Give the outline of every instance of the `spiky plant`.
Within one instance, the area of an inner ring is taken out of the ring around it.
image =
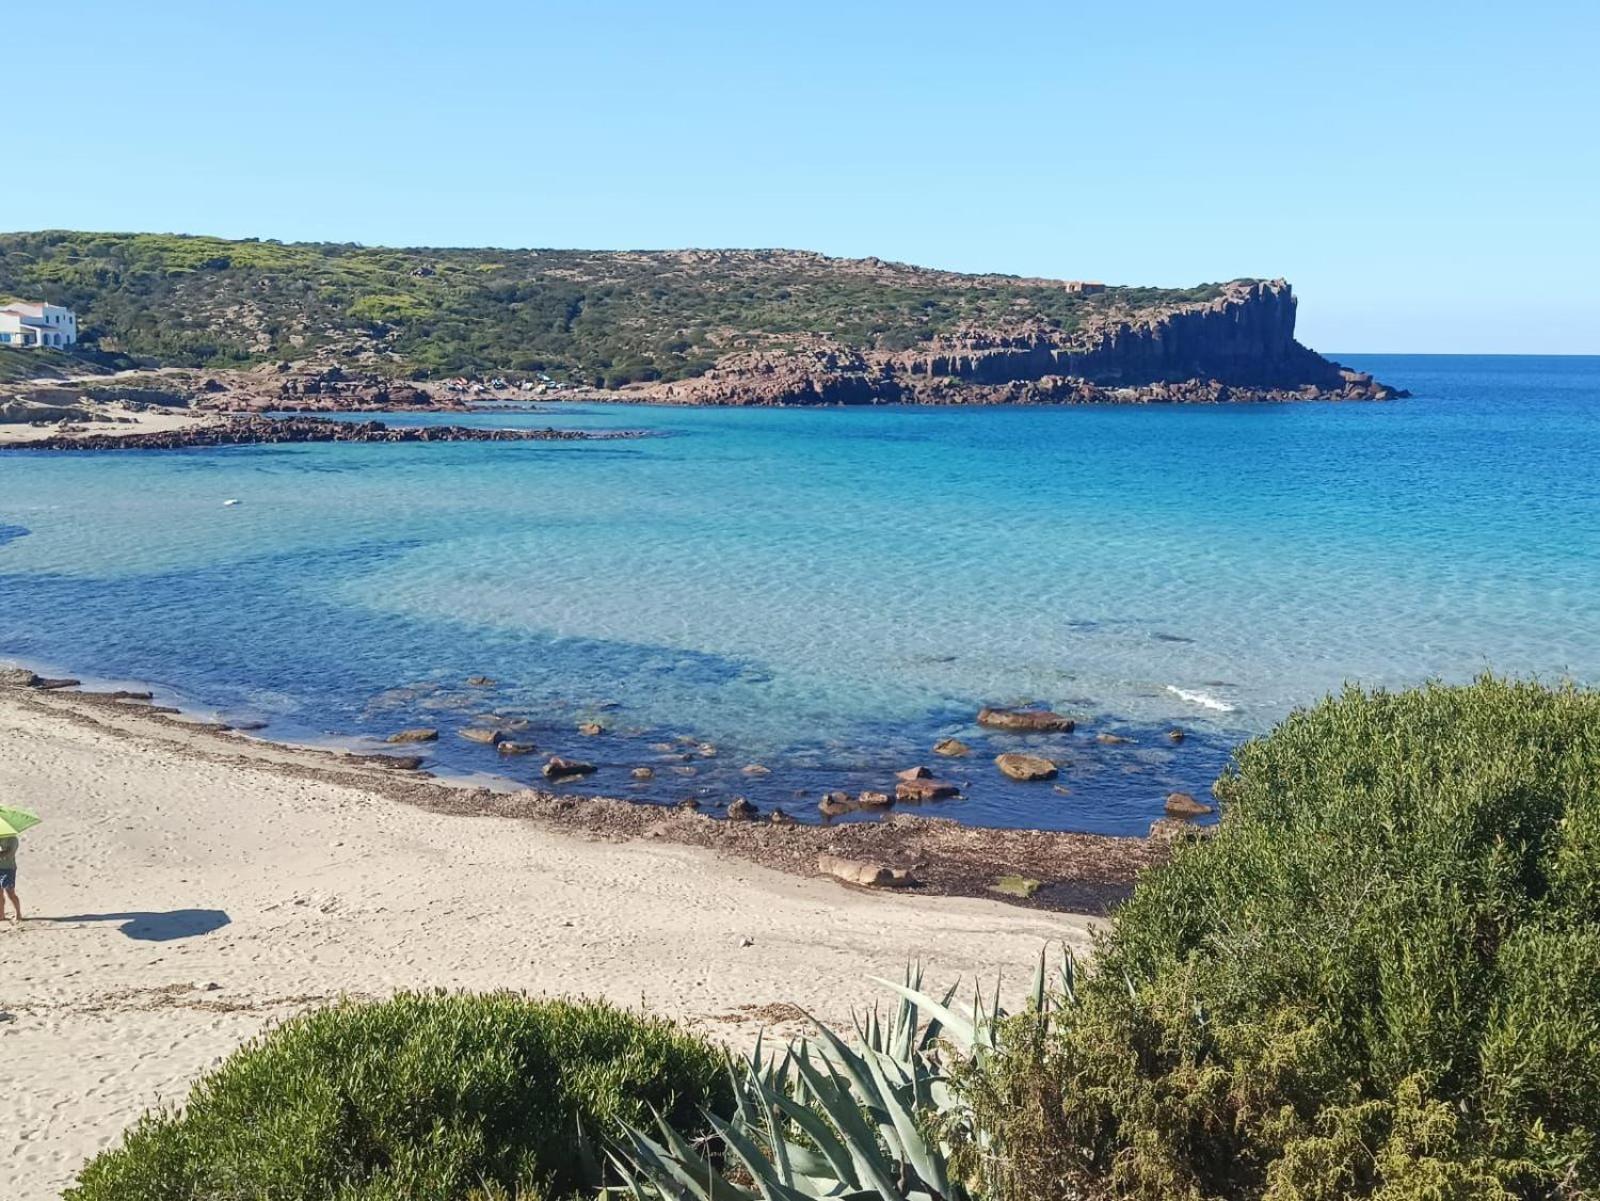
[[[816,1037],[792,1042],[778,1056],[767,1055],[760,1041],[750,1058],[731,1070],[738,1108],[731,1121],[704,1114],[714,1136],[698,1144],[687,1139],[658,1114],[652,1131],[631,1125],[611,1157],[627,1188],[616,1195],[638,1201],[809,1201],[818,1197],[847,1201],[972,1201],[966,1184],[951,1171],[951,1142],[982,1146],[981,1132],[970,1130],[970,1113],[949,1084],[947,1057],[978,1061],[995,1051],[1005,1015],[997,986],[990,1000],[976,987],[969,1017],[951,1009],[956,986],[937,999],[923,992],[921,967],[910,966],[902,983],[877,980],[898,995],[897,1005],[887,1018],[877,1009],[854,1017],[855,1037],[850,1045],[815,1018]],[[1050,1003],[1046,987],[1045,957],[1042,952],[1028,1004],[1041,1015]],[[1068,951],[1061,964],[1060,997],[1075,997],[1076,967]]]

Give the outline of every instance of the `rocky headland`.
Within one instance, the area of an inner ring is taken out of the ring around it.
[[[1297,301],[1289,284],[1283,280],[1231,282],[1217,298],[1133,313],[1113,309],[1070,332],[1033,318],[1010,325],[968,326],[908,350],[856,350],[823,338],[794,350],[762,350],[727,356],[702,377],[640,389],[635,399],[690,405],[753,405],[1207,403],[1319,399],[1386,400],[1406,395],[1361,372],[1348,370],[1301,345],[1294,336]]]
[[[872,258],[846,259],[793,250],[596,251],[486,248],[388,248],[145,234],[50,233],[0,235],[0,293],[48,296],[77,310],[83,340],[69,355],[0,350],[0,375],[39,408],[71,408],[71,395],[235,412],[460,410],[490,399],[540,403],[573,399],[696,405],[1207,403],[1315,399],[1386,400],[1400,392],[1318,355],[1295,339],[1296,296],[1283,279],[1245,279],[1166,288],[946,271]]]

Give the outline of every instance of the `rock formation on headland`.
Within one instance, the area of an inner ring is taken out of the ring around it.
[[[1113,310],[1070,332],[1033,319],[1004,329],[970,326],[904,351],[855,350],[827,342],[796,351],[756,351],[726,357],[702,377],[650,388],[651,399],[680,404],[767,405],[907,403],[981,403],[1212,402],[1259,399],[1389,399],[1401,394],[1362,373],[1344,369],[1303,346],[1294,337],[1296,301],[1289,283],[1284,280],[1231,282],[1216,299],[1132,313]]]

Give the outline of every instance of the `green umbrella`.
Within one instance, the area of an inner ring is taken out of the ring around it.
[[[0,837],[9,837],[17,835],[31,827],[40,823],[41,819],[36,815],[23,809],[0,805]]]

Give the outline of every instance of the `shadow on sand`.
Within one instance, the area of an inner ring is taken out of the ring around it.
[[[165,912],[136,912],[43,917],[31,920],[62,923],[121,922],[120,932],[135,940],[164,942],[207,934],[229,924],[231,919],[224,911],[216,909],[181,909]]]

